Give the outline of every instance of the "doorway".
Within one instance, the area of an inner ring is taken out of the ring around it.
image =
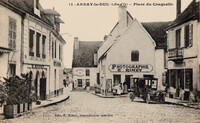
[[[125,75],[125,80],[127,87],[127,89],[130,89],[130,77],[133,75]]]
[[[40,81],[40,98],[41,100],[45,100],[46,98],[46,78],[41,78]]]

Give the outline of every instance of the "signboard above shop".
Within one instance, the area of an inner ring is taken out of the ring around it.
[[[153,66],[152,65],[144,64],[113,64],[109,65],[109,70],[112,72],[133,72],[144,73],[148,73],[152,71],[153,70]]]

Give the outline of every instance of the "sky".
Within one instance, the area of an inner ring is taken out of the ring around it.
[[[176,0],[40,0],[41,5],[45,9],[54,9],[61,14],[60,18],[66,23],[61,24],[61,29],[60,33],[66,41],[66,44],[63,49],[64,55],[64,67],[71,68],[72,61],[73,47],[73,41],[74,37],[78,37],[82,41],[103,41],[103,36],[109,34],[112,29],[118,21],[118,8],[117,4],[123,3],[127,4],[127,10],[131,14],[133,18],[135,18],[141,22],[146,22],[169,21],[173,21],[176,16]],[[181,7],[182,11],[187,7],[192,0],[181,0],[182,4]],[[90,3],[93,5],[87,6],[81,5],[81,3]],[[166,4],[162,7],[161,4]]]

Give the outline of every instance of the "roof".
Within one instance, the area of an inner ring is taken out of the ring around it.
[[[23,11],[31,15],[44,22],[50,26],[53,27],[52,23],[49,21],[42,11],[41,12],[41,17],[37,16],[39,15],[34,14],[34,5],[33,0],[3,0],[4,3],[13,5]],[[41,11],[42,7],[39,3],[39,8]]]
[[[167,29],[169,29],[180,25],[187,22],[192,20],[196,20],[199,19],[199,13],[200,15],[199,10],[199,2],[192,1],[184,11],[173,21]]]
[[[45,14],[53,15],[57,16],[60,16],[60,14],[56,11],[53,9],[44,9],[41,11]]]
[[[141,23],[142,25],[152,38],[156,43],[156,49],[168,48],[167,47],[167,34],[165,30],[171,22],[147,22],[145,23]]]
[[[96,67],[98,66],[94,64],[94,54],[97,54],[98,49],[100,45],[103,42],[101,41],[79,41],[79,49],[74,49],[73,60],[72,65],[73,69],[75,67]]]

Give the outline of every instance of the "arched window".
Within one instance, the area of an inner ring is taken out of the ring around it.
[[[133,50],[131,53],[131,61],[139,61],[139,51],[137,50]]]

